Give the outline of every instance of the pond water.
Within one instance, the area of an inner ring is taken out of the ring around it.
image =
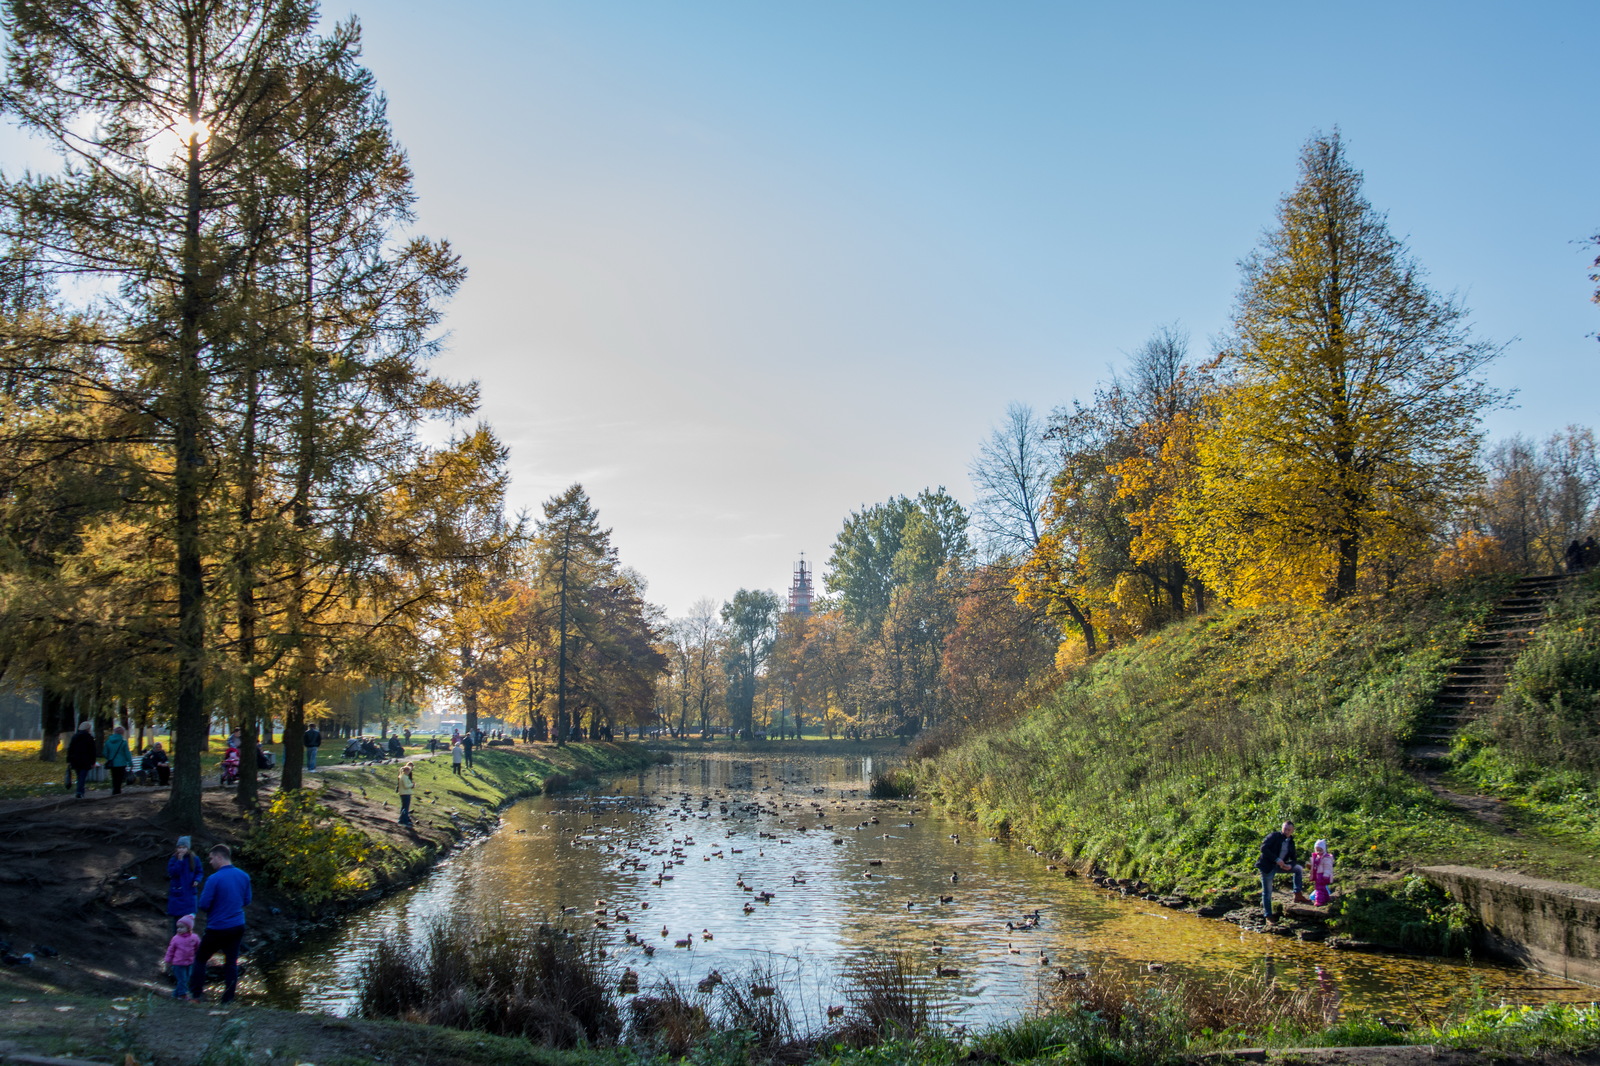
[[[373,905],[276,963],[258,984],[263,998],[279,1006],[341,1014],[351,1010],[360,961],[380,939],[419,937],[432,915],[494,911],[515,922],[561,915],[575,928],[591,928],[598,906],[606,909],[608,958],[637,971],[644,991],[664,976],[693,983],[715,968],[727,977],[766,970],[800,1013],[812,1017],[840,999],[841,974],[874,952],[900,951],[960,974],[936,981],[947,1018],[974,1026],[1003,1021],[1025,1011],[1058,967],[1076,970],[1110,961],[1163,964],[1166,972],[1208,979],[1255,975],[1323,989],[1346,1010],[1410,1017],[1437,1010],[1477,986],[1494,1002],[1592,1001],[1596,990],[1543,975],[1489,964],[1340,952],[1116,897],[1058,871],[1022,846],[988,838],[967,824],[937,817],[913,802],[866,799],[871,758],[771,757],[690,754],[591,792],[532,799],[508,808],[499,832],[441,865],[419,884]],[[1035,912],[1038,924],[1029,930],[1007,929]],[[626,940],[629,931],[654,948],[653,955]]]

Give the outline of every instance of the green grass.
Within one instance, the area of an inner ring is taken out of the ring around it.
[[[1600,873],[1562,833],[1553,813],[1524,808],[1514,837],[1438,799],[1407,767],[1402,752],[1450,667],[1503,590],[1505,582],[1481,582],[1441,592],[1395,594],[1384,601],[1341,608],[1224,610],[1168,628],[1129,646],[1108,652],[1081,669],[1036,710],[912,765],[921,794],[992,829],[1010,829],[1047,851],[1097,863],[1115,876],[1133,876],[1189,891],[1253,890],[1255,852],[1264,834],[1286,818],[1297,822],[1305,851],[1319,836],[1328,839],[1345,881],[1434,861],[1514,865],[1532,872],[1600,883]]]

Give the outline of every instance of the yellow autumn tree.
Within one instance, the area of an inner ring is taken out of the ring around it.
[[[1427,550],[1443,516],[1476,481],[1481,414],[1500,398],[1478,375],[1499,350],[1470,336],[1462,305],[1428,290],[1421,270],[1362,193],[1362,174],[1350,165],[1338,134],[1313,136],[1301,152],[1299,184],[1280,203],[1277,227],[1242,265],[1244,278],[1229,342],[1217,363],[1227,386],[1217,398],[1216,416],[1196,443],[1196,472],[1178,507],[1181,542],[1190,566],[1211,587],[1235,602],[1341,600],[1368,582],[1380,584]]]

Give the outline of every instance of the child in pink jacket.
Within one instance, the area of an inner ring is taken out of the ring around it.
[[[1331,900],[1331,886],[1334,870],[1334,862],[1325,840],[1319,839],[1315,843],[1309,866],[1314,888],[1312,899],[1313,905],[1326,906]]]
[[[195,919],[191,913],[176,920],[176,933],[171,939],[164,955],[164,962],[169,964],[177,983],[173,993],[174,998],[189,999],[189,983],[191,971],[201,939],[193,930]]]

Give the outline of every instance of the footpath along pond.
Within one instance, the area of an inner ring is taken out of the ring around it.
[[[1117,897],[1055,871],[1024,847],[986,837],[967,824],[932,816],[916,802],[868,800],[871,758],[687,755],[598,790],[527,800],[509,809],[497,834],[443,864],[418,885],[380,901],[277,962],[254,984],[264,1000],[278,1006],[343,1014],[353,1010],[360,962],[380,940],[419,938],[433,916],[493,913],[504,922],[559,917],[575,930],[593,929],[602,909],[608,961],[637,970],[643,992],[665,977],[692,985],[714,968],[729,979],[768,972],[797,1012],[811,1018],[840,1001],[841,976],[852,964],[876,952],[898,951],[958,974],[935,981],[948,1019],[975,1026],[1012,1018],[1030,1006],[1041,983],[1106,960],[1163,965],[1166,972],[1206,979],[1257,975],[1324,990],[1345,1010],[1415,1018],[1479,987],[1490,1002],[1592,1001],[1596,990],[1543,975],[1484,963],[1371,955],[1241,931],[1235,926]]]

